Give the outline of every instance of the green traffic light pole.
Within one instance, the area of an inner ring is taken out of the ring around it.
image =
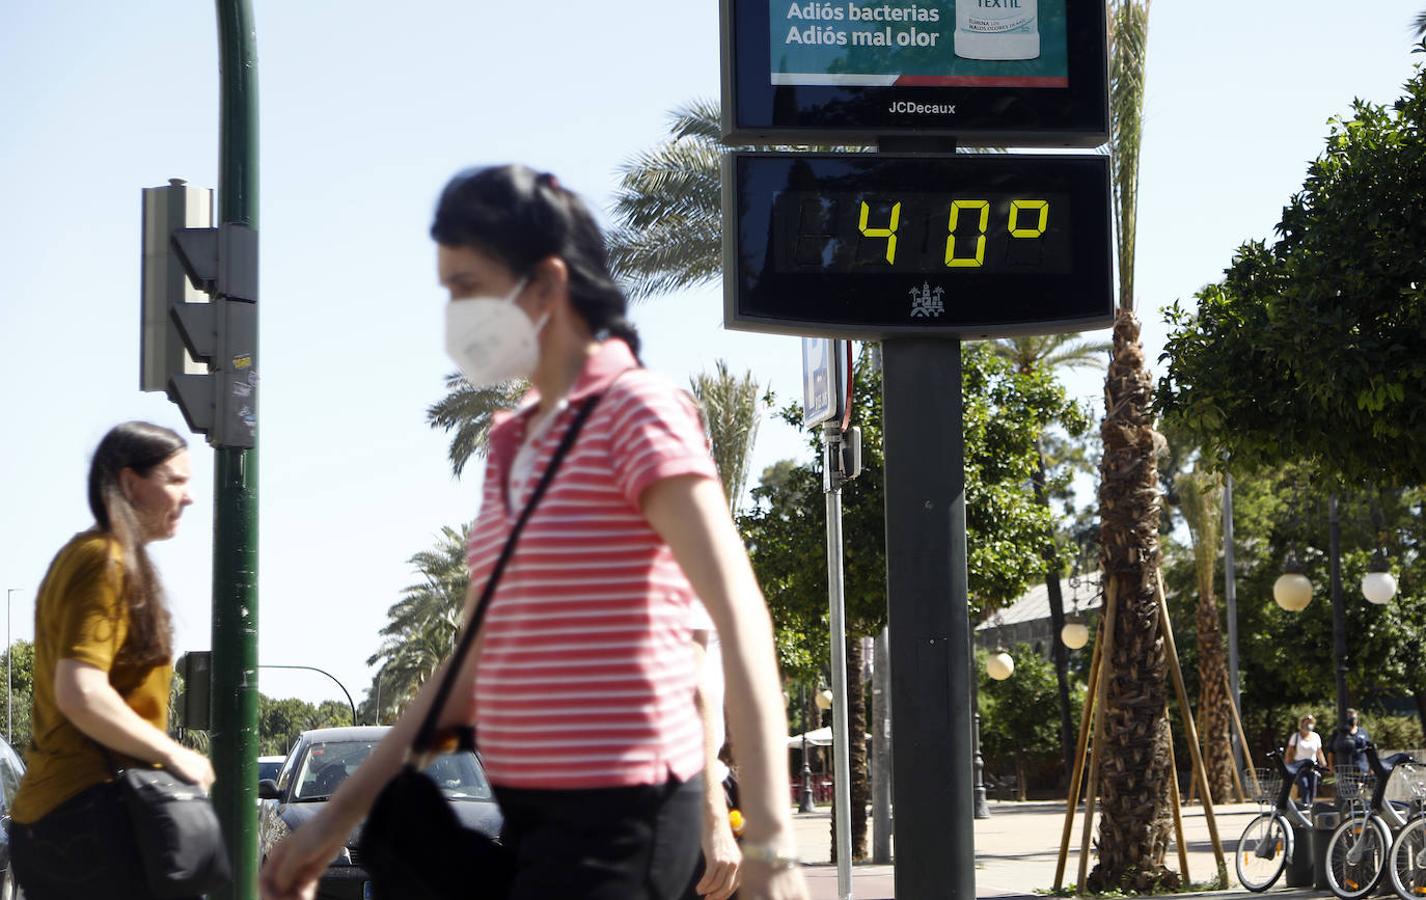
[[[233,871],[233,883],[212,895],[217,900],[254,900],[257,896],[257,775],[258,727],[257,642],[258,450],[220,447],[215,450],[215,493],[212,632],[212,758],[217,777],[212,797],[227,840]],[[258,147],[256,42],[250,0],[217,0],[221,85],[219,205],[220,222],[258,227]]]

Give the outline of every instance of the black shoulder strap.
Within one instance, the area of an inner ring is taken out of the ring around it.
[[[461,635],[436,695],[415,738],[412,749],[418,754],[430,752],[434,748],[439,719],[454,687],[454,683],[472,647],[499,582],[512,557],[520,535],[600,398],[598,394],[585,401],[578,409],[529,499],[516,521],[492,569],[473,612],[471,620]],[[473,748],[473,734],[467,732],[461,737],[462,747]]]

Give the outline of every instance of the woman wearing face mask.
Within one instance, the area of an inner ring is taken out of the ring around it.
[[[699,850],[704,739],[694,700],[696,675],[688,625],[693,596],[701,598],[723,640],[729,715],[740,758],[746,819],[742,897],[805,898],[791,829],[784,741],[786,729],[769,617],[725,501],[691,397],[638,364],[638,337],[625,318],[626,300],[608,272],[603,237],[585,205],[550,177],[513,165],[461,173],[442,192],[432,228],[441,283],[448,291],[446,347],[466,377],[476,387],[528,376],[534,387],[520,409],[492,426],[482,503],[470,543],[471,584],[466,623],[515,520],[578,412],[589,409],[587,420],[519,538],[458,681],[467,696],[441,710],[441,722],[454,726],[474,719],[483,759],[505,816],[504,838],[517,852],[513,896],[519,900],[662,900],[678,896],[689,881]],[[363,767],[349,777],[317,817],[278,846],[263,869],[263,895],[270,900],[313,896],[316,878],[398,768],[431,703],[441,668]]]
[[[1288,743],[1288,763],[1296,768],[1300,799],[1310,808],[1314,802],[1320,776],[1317,770],[1305,763],[1316,761],[1325,767],[1327,762],[1323,753],[1321,736],[1315,732],[1315,718],[1310,715],[1305,715],[1300,718],[1298,731],[1291,736]]]
[[[127,812],[112,778],[114,764],[156,763],[207,790],[215,777],[208,760],[167,737],[167,718],[172,667],[172,629],[160,582],[146,552],[147,543],[174,537],[188,497],[189,465],[185,439],[168,429],[132,421],[110,430],[95,451],[88,480],[88,499],[95,526],[73,537],[54,558],[39,590],[36,605],[32,731],[26,771],[12,806],[9,833],[12,859],[24,895],[32,900],[55,898],[141,898],[149,896]]]

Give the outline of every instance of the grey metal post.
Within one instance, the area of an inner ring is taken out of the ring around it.
[[[966,545],[960,343],[954,340],[906,337],[887,340],[883,346],[883,386],[887,572],[893,709],[898,727],[893,750],[896,821],[895,896],[920,899],[972,900],[975,896],[971,738],[968,594]]]
[[[872,779],[873,839],[872,855],[874,863],[885,864],[892,862],[892,757],[891,752],[892,730],[892,717],[890,683],[890,661],[888,631],[884,628],[874,641],[873,703],[874,707]]]
[[[824,442],[824,490],[826,497],[831,656],[832,660],[834,774],[838,889],[839,900],[852,898],[851,861],[850,740],[861,736],[849,736],[847,660],[843,583],[843,551],[841,497],[841,480],[838,463],[842,435],[839,423],[828,423],[823,426]]]
[[[1230,692],[1232,701],[1241,716],[1241,693],[1239,679],[1239,658],[1233,508],[1233,480],[1231,474],[1226,474],[1223,495],[1224,578],[1229,662]],[[1242,749],[1235,730],[1232,737],[1236,766],[1242,767]]]

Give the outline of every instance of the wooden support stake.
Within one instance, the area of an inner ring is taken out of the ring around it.
[[[1102,645],[1103,621],[1101,617],[1098,637],[1093,650],[1081,721],[1079,725],[1076,750],[1069,789],[1066,800],[1067,806],[1053,889],[1057,892],[1062,888],[1069,848],[1072,837],[1074,816],[1083,784],[1084,764],[1094,709],[1101,663],[1100,649]]]
[[[1238,803],[1247,803],[1247,797],[1241,775],[1236,765],[1232,767],[1233,780]]]
[[[1190,882],[1187,852],[1187,846],[1184,833],[1175,753],[1173,744],[1172,727],[1170,723],[1169,732],[1169,758],[1171,769],[1170,791],[1173,810],[1177,849],[1182,876],[1185,883]],[[1169,718],[1168,706],[1165,702],[1165,718]]]
[[[1218,867],[1219,889],[1228,889],[1228,874],[1222,845],[1213,809],[1213,802],[1199,745],[1199,740],[1188,698],[1171,625],[1161,570],[1156,573],[1160,624],[1165,642],[1176,693],[1184,721],[1186,737],[1192,754],[1194,767],[1202,789],[1203,806]]]
[[[1099,771],[1104,752],[1105,717],[1109,679],[1112,671],[1116,612],[1115,582],[1112,576],[1107,576],[1109,580],[1106,592],[1105,609],[1103,617],[1104,629],[1097,693],[1094,712],[1093,751],[1090,758],[1089,781],[1079,863],[1079,874],[1076,890],[1077,896],[1085,896],[1087,892],[1088,863],[1095,806],[1097,800]]]

